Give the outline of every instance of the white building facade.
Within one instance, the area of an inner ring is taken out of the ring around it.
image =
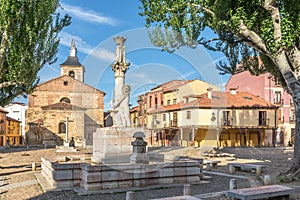
[[[11,118],[15,119],[19,121],[21,121],[21,129],[22,137],[25,137],[25,114],[28,107],[26,104],[17,102],[14,102],[4,107],[4,109],[8,112],[7,116]]]

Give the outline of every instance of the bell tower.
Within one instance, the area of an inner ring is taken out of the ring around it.
[[[84,82],[84,74],[85,70],[83,65],[79,62],[77,55],[77,49],[76,47],[74,38],[72,38],[71,45],[69,51],[69,55],[67,59],[64,63],[60,64],[61,70],[61,76],[68,75],[77,80],[81,82]]]

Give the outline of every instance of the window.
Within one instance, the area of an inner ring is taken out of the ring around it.
[[[294,109],[291,109],[290,112],[290,117],[289,118],[290,122],[295,122],[295,114]]]
[[[163,114],[163,121],[166,121],[166,114]]]
[[[153,115],[153,125],[156,126],[157,124],[157,115]]]
[[[65,97],[61,99],[60,102],[69,103],[70,103],[70,99],[66,97]]]
[[[177,99],[173,99],[173,104],[176,104],[177,103]]]
[[[191,111],[187,111],[186,113],[187,117],[187,119],[191,119]]]
[[[172,126],[173,126],[177,127],[178,123],[177,125],[178,120],[177,113],[178,112],[173,113],[173,119]]]
[[[275,78],[274,82],[275,86],[280,86],[281,85],[279,79],[280,78]]]
[[[171,100],[169,98],[167,101],[167,105],[171,105]]]
[[[73,71],[69,71],[69,76],[73,78],[75,78],[75,72]]]
[[[155,108],[159,107],[158,106],[158,99],[159,98],[155,97]]]
[[[230,125],[230,111],[223,111],[223,125]]]
[[[189,103],[189,98],[187,98],[189,97],[185,98],[185,102],[188,103]]]
[[[266,121],[267,113],[266,111],[259,111],[259,125],[266,125]]]
[[[282,96],[280,91],[275,91],[274,98],[274,103],[276,104],[280,104],[283,102],[281,100]]]
[[[150,96],[149,99],[149,108],[153,107],[152,106],[152,96]]]
[[[64,122],[60,122],[59,125],[59,133],[66,133],[66,124]]]

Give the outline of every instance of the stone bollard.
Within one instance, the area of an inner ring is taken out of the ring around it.
[[[36,163],[32,163],[32,171],[36,171]]]
[[[190,184],[185,184],[183,190],[183,195],[191,195],[191,189]]]
[[[265,175],[263,181],[264,185],[270,185],[271,184],[271,180],[270,175]]]
[[[229,172],[230,174],[234,174],[235,170],[235,167],[233,165],[229,165]]]
[[[256,171],[256,176],[260,176],[262,172],[262,167],[261,166],[257,166]]]
[[[229,190],[237,189],[237,182],[236,184],[237,180],[235,179],[230,179],[229,184]]]
[[[129,191],[127,191],[126,194],[126,200],[136,200],[135,196],[135,192]]]
[[[211,171],[211,167],[210,163],[206,163],[206,169],[207,171]]]

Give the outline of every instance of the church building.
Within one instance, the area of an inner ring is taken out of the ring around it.
[[[79,61],[77,55],[77,51],[74,40],[72,39],[69,55],[66,61],[61,64],[60,63],[61,75],[58,77],[45,82],[38,85],[33,93],[29,95],[28,105],[28,109],[26,113],[26,140],[28,145],[58,145],[63,144],[63,141],[69,142],[73,138],[75,141],[75,146],[87,147],[92,144],[92,135],[96,130],[96,128],[103,127],[104,123],[104,92],[97,89],[84,83],[84,76],[85,68]]]

